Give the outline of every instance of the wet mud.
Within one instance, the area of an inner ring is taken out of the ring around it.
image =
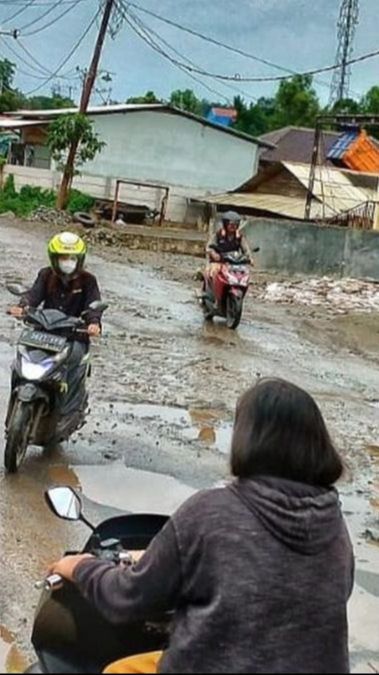
[[[317,399],[348,467],[341,488],[344,510],[355,545],[357,557],[357,582],[350,608],[352,665],[355,672],[372,672],[379,667],[379,477],[379,317],[375,314],[334,316],[320,308],[272,305],[256,301],[266,276],[257,274],[246,305],[244,320],[238,332],[229,332],[221,322],[205,326],[195,297],[196,285],[192,277],[199,265],[199,260],[146,253],[96,250],[90,255],[89,266],[98,276],[110,309],[105,318],[103,340],[93,345],[93,376],[90,383],[92,409],[86,425],[68,445],[48,454],[32,448],[18,477],[5,476],[2,467],[3,445],[0,441],[0,624],[0,666],[12,672],[33,659],[30,638],[34,610],[39,596],[33,587],[51,561],[60,556],[65,549],[80,549],[89,533],[84,526],[59,521],[47,510],[43,491],[53,484],[68,484],[82,491],[87,514],[95,522],[115,511],[170,513],[195,490],[214,486],[229,478],[228,460],[236,401],[243,391],[263,375],[289,378],[310,391]],[[30,283],[44,259],[44,231],[20,229],[2,222],[0,233],[0,272],[3,280]],[[11,363],[20,326],[4,315],[0,327],[0,416],[5,417]],[[0,311],[4,312],[10,299],[3,288]]]

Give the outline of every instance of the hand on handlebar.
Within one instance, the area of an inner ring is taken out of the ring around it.
[[[76,569],[82,563],[87,560],[93,560],[94,556],[87,554],[77,555],[64,557],[64,558],[51,566],[48,572],[49,575],[57,575],[70,582],[73,582]]]
[[[209,253],[211,263],[212,262],[218,263],[222,261],[222,257],[220,254],[213,250],[212,249]]]
[[[101,328],[99,324],[90,324],[88,327],[87,331],[89,336],[92,337],[100,337],[101,335]]]
[[[7,313],[11,316],[15,318],[22,319],[25,315],[25,308],[20,306],[13,306],[9,308]]]

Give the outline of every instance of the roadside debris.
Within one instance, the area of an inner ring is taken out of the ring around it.
[[[269,303],[303,305],[325,308],[333,313],[344,314],[351,312],[370,312],[379,311],[379,285],[373,282],[363,281],[352,279],[335,280],[331,278],[325,277],[320,279],[311,279],[295,281],[269,283],[265,288],[258,291],[258,300]]]
[[[49,207],[42,206],[37,209],[29,219],[33,222],[41,222],[57,226],[63,229],[68,226],[72,224],[72,217],[70,213],[64,211],[60,211]]]

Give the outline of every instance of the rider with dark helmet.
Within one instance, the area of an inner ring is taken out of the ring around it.
[[[252,254],[246,238],[239,228],[242,220],[241,216],[237,212],[229,211],[221,215],[221,226],[210,239],[207,246],[207,254],[212,268],[212,274],[218,271],[218,266],[222,261],[223,255],[230,253],[237,252],[242,252],[251,263],[252,261]]]

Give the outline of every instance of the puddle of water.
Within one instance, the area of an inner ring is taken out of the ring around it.
[[[0,625],[0,672],[5,673],[21,673],[27,670],[28,664],[26,659],[14,644],[15,640],[14,636],[4,627]]]
[[[136,419],[157,420],[167,424],[179,427],[185,439],[192,441],[197,440],[207,445],[215,448],[224,454],[228,454],[230,450],[232,434],[232,424],[228,423],[222,422],[222,411],[209,409],[198,409],[194,408],[189,410],[179,408],[145,404],[138,404],[122,403],[113,404],[113,409],[121,415],[131,415]]]
[[[126,468],[124,464],[118,462],[106,467],[81,466],[75,469],[80,481],[84,495],[91,501],[121,510],[136,513],[149,513],[170,515],[178,509],[187,499],[193,495],[196,491],[175,479],[168,476]]]
[[[75,489],[80,490],[81,486],[80,482],[74,470],[67,466],[61,465],[57,465],[49,467],[48,472],[49,477],[52,482],[57,485],[62,486],[62,485],[71,487]]]
[[[367,447],[367,451],[371,459],[375,460],[379,460],[379,446],[373,445],[371,445]]]

